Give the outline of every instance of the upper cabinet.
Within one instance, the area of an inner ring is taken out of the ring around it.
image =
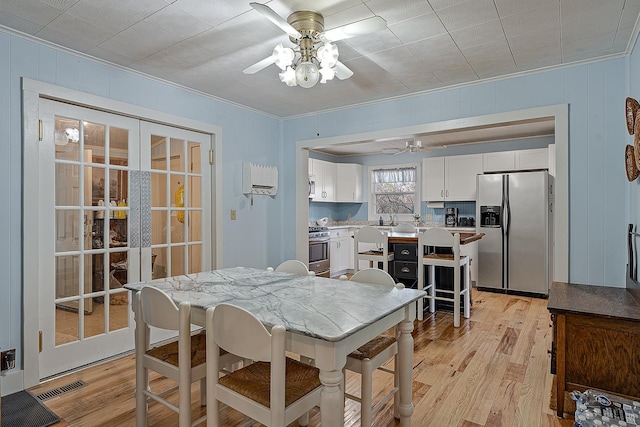
[[[424,158],[423,161],[423,200],[430,201],[472,201],[476,199],[476,175],[483,173],[483,162],[482,155],[478,154],[468,155]]]
[[[309,200],[324,202],[335,202],[336,172],[336,164],[316,159],[309,159],[309,174],[315,176],[315,196]]]
[[[503,172],[540,169],[548,169],[550,164],[549,157],[549,149],[545,148],[532,149],[487,153],[483,154],[483,166],[484,172]]]
[[[344,202],[363,203],[363,166],[359,164],[335,163],[336,171],[336,202]]]

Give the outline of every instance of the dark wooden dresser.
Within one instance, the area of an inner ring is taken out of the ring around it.
[[[625,288],[617,288],[553,282],[549,295],[548,306],[553,322],[553,336],[551,366],[551,372],[556,374],[556,405],[558,417],[563,417],[565,391],[584,390],[592,388],[598,389],[636,400],[640,399],[640,302],[634,294]]]

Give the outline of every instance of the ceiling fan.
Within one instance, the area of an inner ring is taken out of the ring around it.
[[[320,13],[312,11],[293,11],[286,20],[264,4],[252,2],[250,6],[289,35],[291,42],[295,45],[292,49],[279,44],[274,49],[272,55],[244,69],[242,73],[253,74],[267,67],[272,64],[276,64],[282,71],[279,75],[281,81],[289,86],[299,85],[305,88],[313,87],[319,81],[323,83],[336,77],[343,80],[352,76],[353,72],[338,60],[338,48],[333,42],[381,30],[387,27],[385,19],[375,16],[324,31],[324,18]]]
[[[404,149],[400,149],[396,147],[386,147],[382,149],[383,154],[388,154],[395,155],[407,152],[412,153],[416,153],[420,152],[425,153],[429,153],[432,151],[422,146],[422,141],[413,139],[406,141]]]

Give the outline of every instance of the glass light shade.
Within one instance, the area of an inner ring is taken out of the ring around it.
[[[59,146],[63,146],[68,144],[69,140],[66,134],[61,132],[56,131],[55,133],[54,140],[54,144]]]
[[[290,67],[286,67],[286,68],[283,72],[279,73],[280,80],[288,86],[295,86],[297,85],[296,78],[296,74],[295,70]]]
[[[318,48],[317,52],[317,56],[321,64],[321,68],[331,68],[335,66],[338,60],[339,54],[337,45],[327,42]]]
[[[319,70],[322,77],[321,81],[319,82],[323,84],[325,83],[329,80],[333,79],[335,75],[335,70],[336,69],[332,68],[323,67]]]
[[[283,71],[294,62],[293,61],[295,55],[293,49],[289,48],[284,48],[282,44],[278,44],[273,51],[273,57],[275,60],[275,64]]]
[[[318,82],[319,78],[319,74],[318,69],[314,63],[310,62],[302,62],[296,67],[295,74],[296,80],[299,85],[305,88],[310,88],[314,86]]]

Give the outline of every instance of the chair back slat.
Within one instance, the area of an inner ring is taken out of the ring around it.
[[[386,242],[387,238],[385,234],[379,230],[371,226],[363,226],[356,232],[355,236],[356,242],[363,243],[373,243],[382,244]]]
[[[414,233],[418,230],[417,229],[413,224],[409,223],[401,223],[391,228],[393,232],[404,233]]]
[[[458,233],[453,234],[446,229],[438,228],[429,228],[419,235],[419,248],[426,246],[445,247],[452,248],[454,254],[459,253],[460,238]],[[422,254],[422,249],[419,249],[418,253]]]
[[[392,276],[383,270],[374,268],[369,268],[357,271],[351,278],[350,281],[380,285],[389,286],[395,286],[396,284]]]
[[[179,330],[179,310],[177,306],[165,292],[157,288],[150,286],[145,286],[140,290],[140,295],[142,314],[144,323],[154,327],[175,331]]]
[[[257,361],[271,362],[271,334],[257,318],[249,312],[239,307],[228,304],[220,304],[215,307],[213,315],[213,324],[214,338],[218,346],[231,353],[240,357]]]
[[[282,272],[294,274],[304,276],[308,275],[309,271],[306,265],[302,262],[298,260],[287,260],[280,264],[275,270],[277,272]]]

